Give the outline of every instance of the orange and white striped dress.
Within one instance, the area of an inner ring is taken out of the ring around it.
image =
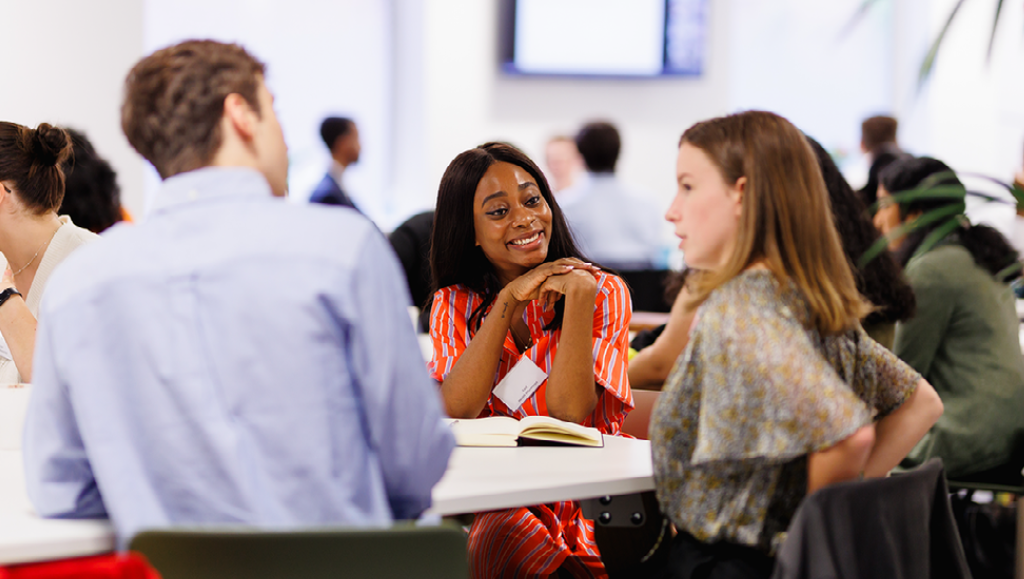
[[[478,513],[471,528],[468,547],[472,575],[477,578],[546,576],[564,565],[577,577],[606,577],[594,537],[593,523],[583,518],[577,501],[556,503],[482,513]],[[631,313],[630,295],[623,281],[614,275],[600,273],[593,322],[594,379],[604,388],[594,412],[582,422],[610,435],[619,434],[623,420],[633,404],[627,376],[628,330]],[[458,283],[435,292],[431,313],[430,326],[434,355],[428,367],[435,380],[443,381],[471,340],[470,317],[483,298]],[[522,357],[528,357],[546,373],[550,373],[562,330],[544,331],[544,327],[554,316],[553,310],[544,311],[539,300],[527,304],[524,317],[534,343],[524,354],[520,354],[510,332],[506,338],[493,384],[497,385]],[[499,415],[520,418],[532,415],[546,415],[546,380],[515,412],[494,395],[490,397],[479,417]]]

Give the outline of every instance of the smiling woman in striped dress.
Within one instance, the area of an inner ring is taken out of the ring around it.
[[[517,148],[490,142],[460,154],[447,168],[440,185],[432,240],[431,267],[436,288],[430,322],[434,351],[429,371],[440,384],[448,415],[457,418],[545,415],[598,428],[606,434],[616,435],[633,403],[626,373],[630,296],[622,279],[586,262],[575,245],[565,221],[539,168]],[[469,556],[473,577],[534,577],[563,572],[575,577],[604,577],[605,573],[594,538],[593,522],[583,519],[578,502],[563,502],[477,514],[469,535]],[[544,372],[540,383],[510,379],[496,393],[495,389],[516,366]]]

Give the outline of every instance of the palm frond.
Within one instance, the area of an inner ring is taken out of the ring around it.
[[[958,0],[956,4],[950,13],[943,27],[938,35],[933,42],[927,54],[920,67],[918,78],[918,90],[920,90],[930,75],[933,69],[938,51],[955,17],[965,0]]]
[[[846,39],[849,35],[860,23],[874,4],[878,3],[879,0],[863,0],[857,9],[841,30],[839,37],[840,42]]]
[[[891,240],[898,239],[911,232],[938,221],[952,217],[949,221],[940,227],[946,227],[950,222],[954,224],[950,230],[959,224],[959,220],[964,208],[955,204],[938,208],[923,214],[912,221],[905,222],[877,240],[868,249],[858,260],[857,267],[861,268],[875,258],[885,250]]]
[[[959,214],[935,228],[924,238],[912,257],[917,257],[924,254],[935,246],[939,242],[955,229],[960,226],[961,223]]]
[[[996,6],[995,14],[993,22],[992,29],[990,36],[986,58],[986,62],[990,64],[992,56],[998,23],[1001,15],[1004,2],[1004,0],[998,0]]]

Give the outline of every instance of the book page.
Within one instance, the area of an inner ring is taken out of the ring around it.
[[[588,427],[546,416],[530,416],[520,420],[521,435],[533,437],[537,435],[554,433],[561,435],[553,438],[563,441],[567,441],[573,437],[586,441],[601,442],[601,432],[595,428]]]
[[[470,435],[476,434],[503,435],[514,437],[518,435],[520,428],[520,422],[514,418],[501,416],[494,416],[480,419],[457,419],[452,422],[451,426],[454,432]]]

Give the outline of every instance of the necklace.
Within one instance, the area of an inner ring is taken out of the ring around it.
[[[13,273],[12,277],[16,277],[18,275],[31,265],[39,254],[42,249],[50,243],[55,236],[56,233],[63,224],[61,223],[48,240],[43,243],[37,250],[30,260],[22,267]]]
[[[514,322],[510,327],[512,331],[515,341],[522,351],[524,351],[532,346],[532,341],[528,332],[526,339],[523,338],[516,329]]]

